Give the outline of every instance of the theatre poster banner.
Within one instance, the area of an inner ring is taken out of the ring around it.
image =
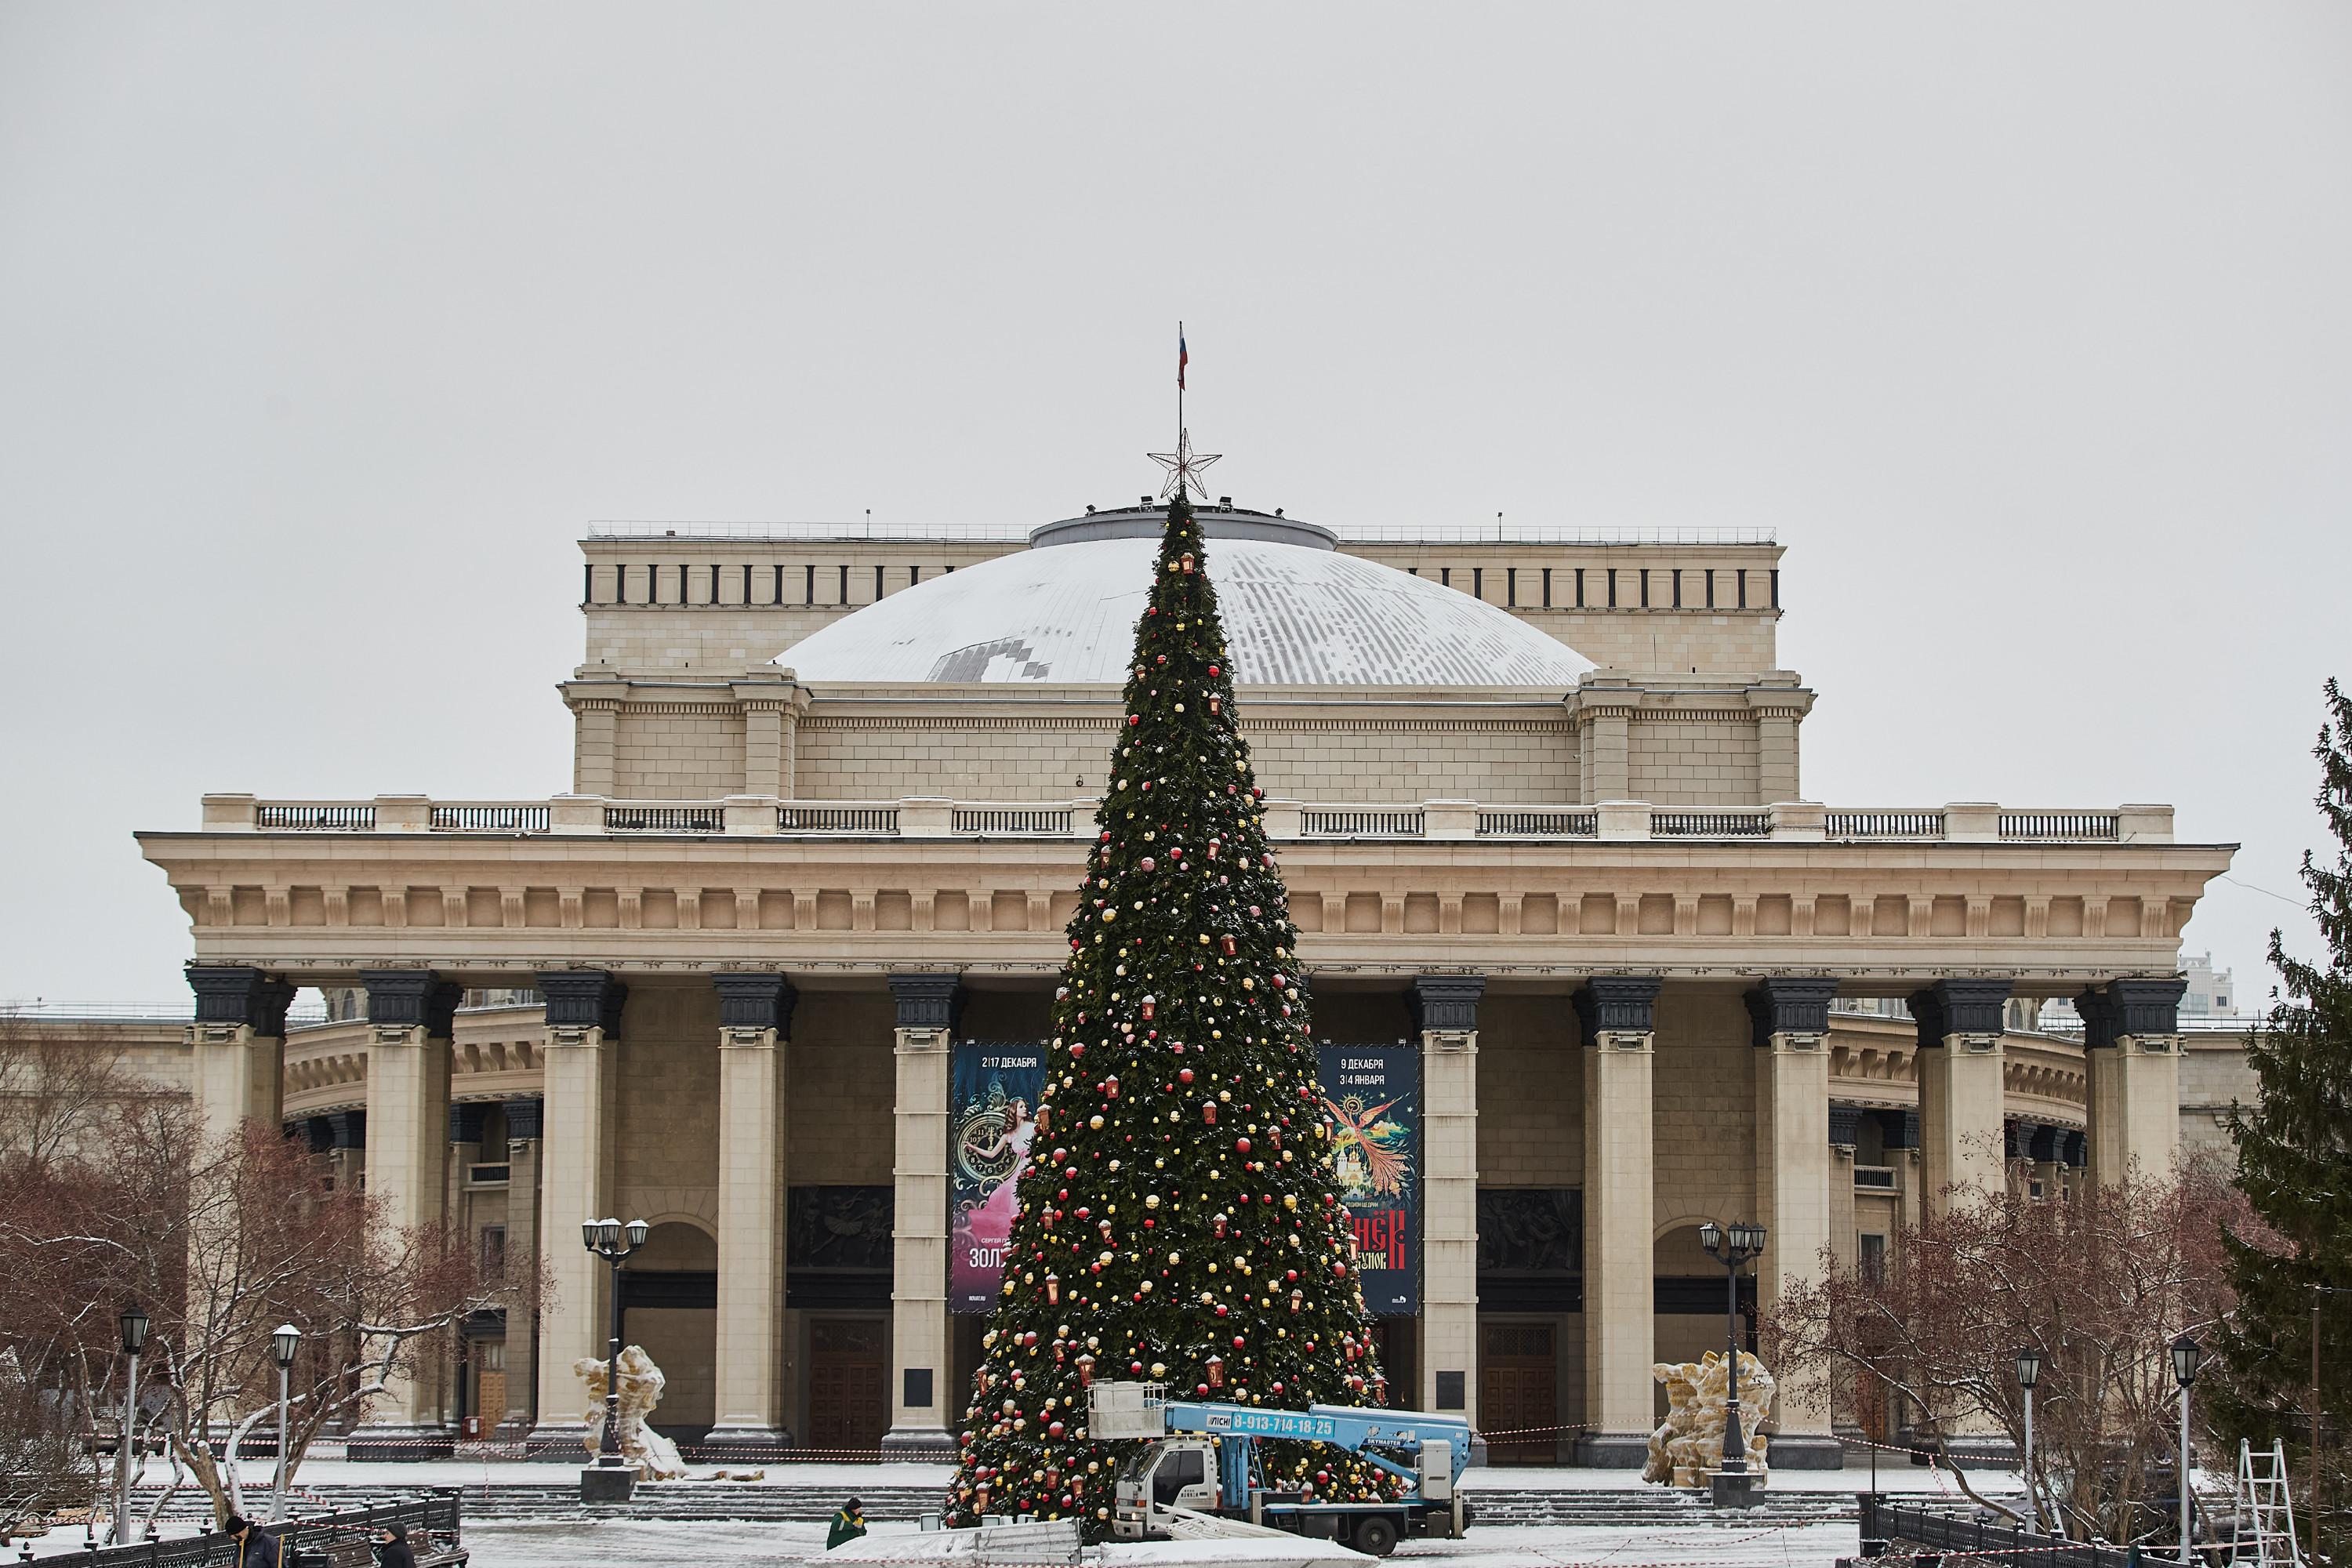
[[[1325,1108],[1334,1122],[1334,1169],[1358,1245],[1358,1265],[1367,1308],[1378,1316],[1410,1316],[1419,1311],[1420,1057],[1415,1046],[1322,1046],[1318,1070]],[[1045,1069],[1043,1046],[966,1041],[954,1046],[950,1064],[950,1305],[955,1312],[986,1314],[997,1304],[1020,1175],[1027,1163]]]
[[[953,1046],[950,1062],[950,1303],[955,1312],[987,1313],[996,1305],[1016,1199],[1017,1182],[1026,1164],[1036,1127],[1034,1118],[1044,1083],[1045,1050],[1042,1045],[967,1041]]]
[[[1418,1232],[1420,1132],[1420,1056],[1416,1046],[1321,1046],[1318,1074],[1326,1110],[1334,1122],[1334,1169],[1356,1237],[1360,1275],[1368,1310],[1381,1316],[1407,1316],[1419,1311],[1420,1249]]]

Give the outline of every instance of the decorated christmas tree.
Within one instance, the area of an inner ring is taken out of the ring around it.
[[[1020,1183],[1000,1296],[976,1373],[950,1507],[962,1524],[991,1512],[1082,1519],[1091,1537],[1108,1531],[1121,1445],[1088,1439],[1087,1386],[1097,1378],[1163,1382],[1174,1395],[1295,1409],[1315,1402],[1367,1405],[1385,1400],[1347,1220],[1331,1172],[1332,1132],[1318,1086],[1317,1056],[1284,889],[1265,837],[1259,790],[1235,721],[1233,677],[1202,531],[1189,500],[1182,445],[1150,600],[1139,622],[1118,740],[1056,1005],[1031,1163]],[[1320,1445],[1267,1446],[1268,1487],[1342,1500],[1395,1495],[1381,1473]]]

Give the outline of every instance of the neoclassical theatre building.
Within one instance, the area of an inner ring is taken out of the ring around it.
[[[576,723],[569,787],[530,801],[205,795],[200,826],[139,836],[193,925],[187,1081],[208,1120],[284,1121],[412,1222],[450,1217],[494,1258],[546,1255],[559,1289],[537,1321],[482,1321],[366,1436],[425,1454],[466,1426],[562,1449],[583,1402],[571,1363],[602,1352],[609,1286],[578,1226],[604,1214],[652,1223],[621,1284],[627,1331],[669,1373],[663,1422],[711,1448],[947,1453],[982,1327],[961,1291],[965,1168],[1017,1146],[1023,1107],[994,1090],[995,1138],[967,1137],[963,1060],[1018,1065],[1040,1040],[1119,715],[1118,689],[1162,514],[1142,503],[1007,534],[600,525],[582,544],[584,658],[558,688]],[[2179,1141],[2178,935],[2231,847],[2176,842],[2166,805],[1847,802],[1800,767],[1811,690],[1774,652],[1787,588],[1773,542],[1351,536],[1221,501],[1205,515],[1242,702],[1324,1040],[1395,1065],[1412,1110],[1399,1223],[1379,1233],[1403,1287],[1381,1322],[1396,1402],[1467,1413],[1493,1460],[1635,1464],[1661,1402],[1650,1367],[1722,1342],[1725,1278],[1696,1239],[1703,1221],[1761,1220],[1771,1239],[1753,1286],[1767,1300],[1829,1253],[1867,1266],[1900,1224],[1956,1183],[2024,1180],[2048,1191],[2174,1160]],[[1775,1462],[1835,1464],[1848,1412],[1781,1401]],[[2074,1001],[2088,1028],[2071,1039],[2032,1026],[2046,998]],[[288,1030],[287,1000],[301,986],[328,994],[328,1023]]]

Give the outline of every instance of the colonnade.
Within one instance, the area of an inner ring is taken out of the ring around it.
[[[1581,1080],[1586,1426],[1580,1463],[1638,1467],[1653,1424],[1655,1332],[1653,1275],[1658,1207],[1653,1133],[1660,977],[1623,973],[1586,978],[1563,1000],[1576,1013]],[[790,1042],[797,993],[781,972],[718,973],[719,1012],[716,1398],[713,1449],[789,1447],[784,1274]],[[557,1292],[537,1341],[538,1409],[547,1447],[576,1445],[574,1359],[602,1355],[610,1305],[604,1262],[568,1242],[583,1222],[614,1212],[615,1090],[627,985],[611,972],[562,969],[539,974],[548,1026],[537,1146],[541,1202],[533,1219]],[[897,1458],[944,1458],[954,1452],[948,1283],[949,1051],[962,991],[954,973],[896,973],[887,980],[894,1005],[894,1232],[889,1426],[882,1448]],[[1472,973],[1416,979],[1409,993],[1422,1054],[1423,1295],[1414,1362],[1419,1406],[1477,1417],[1478,1013],[1486,981]],[[1753,1032],[1754,1213],[1771,1237],[1759,1273],[1760,1306],[1815,1270],[1831,1234],[1835,1163],[1827,1036],[1834,975],[1760,977],[1745,993]],[[438,1219],[445,1199],[454,984],[423,970],[363,970],[369,1002],[368,1181],[403,1224]],[[1958,1185],[2000,1182],[2004,1158],[2004,979],[1938,979],[1907,998],[1918,1026],[1918,1125],[1925,1200],[1932,1211]],[[2178,1152],[2177,978],[2118,979],[2084,994],[2092,1179],[2113,1183],[2129,1167],[2168,1170]],[[192,967],[195,1100],[207,1128],[277,1118],[289,983],[250,968]],[[1777,1414],[1776,1464],[1838,1464],[1829,1409],[1784,1395]],[[429,1444],[448,1435],[434,1379],[399,1386],[373,1423],[383,1441]]]

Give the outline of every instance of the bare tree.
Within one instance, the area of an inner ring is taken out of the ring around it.
[[[1886,1268],[1870,1274],[1828,1268],[1820,1280],[1785,1293],[1766,1327],[1769,1352],[1798,1385],[1828,1390],[1851,1408],[1863,1390],[1881,1393],[1897,1408],[1918,1413],[1931,1445],[1960,1433],[1997,1433],[2022,1447],[2022,1398],[2013,1372],[2017,1351],[2031,1346],[2042,1357],[2030,1478],[2043,1528],[2077,1538],[2130,1542],[2139,1531],[2136,1502],[2154,1497],[2177,1443],[2168,1344],[2179,1332],[2210,1331],[2230,1310],[2223,1226],[2242,1237],[2260,1232],[2241,1195],[2215,1172],[2199,1167],[2171,1179],[2133,1178],[2063,1198],[2033,1199],[2020,1181],[1996,1194],[1956,1188],[1947,1211],[1898,1236]],[[1976,1500],[2026,1523],[2021,1510],[1977,1494],[1961,1473],[1960,1483]]]

